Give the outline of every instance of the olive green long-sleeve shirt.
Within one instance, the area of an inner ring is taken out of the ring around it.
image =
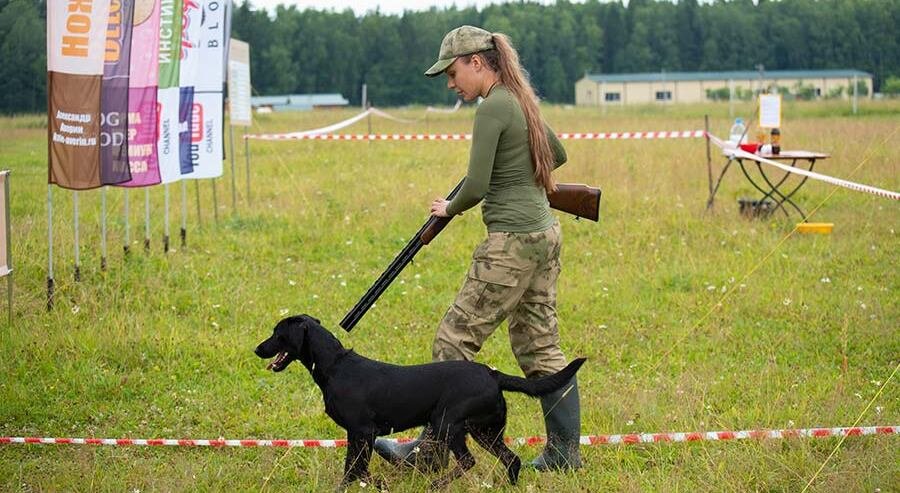
[[[448,215],[456,215],[484,201],[482,206],[483,220],[489,232],[531,233],[548,229],[554,222],[545,191],[535,181],[525,116],[514,95],[504,85],[496,85],[478,107],[475,117],[468,171],[464,184],[447,206]],[[544,125],[555,157],[555,168],[566,162],[567,154],[552,129]]]

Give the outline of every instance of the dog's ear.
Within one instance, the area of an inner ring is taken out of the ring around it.
[[[306,322],[302,316],[298,317],[289,317],[278,324],[277,331],[279,336],[298,353],[294,356],[298,356],[302,351],[307,331]]]
[[[315,322],[316,324],[321,325],[321,321],[318,319],[312,316],[307,314],[302,314],[301,317],[309,319]]]

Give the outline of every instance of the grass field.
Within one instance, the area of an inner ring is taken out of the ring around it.
[[[344,432],[325,415],[319,390],[299,365],[275,376],[251,352],[285,313],[313,313],[348,346],[367,356],[404,365],[429,361],[433,331],[464,278],[471,252],[485,232],[477,210],[456,219],[406,270],[350,335],[337,324],[425,219],[430,200],[450,190],[465,171],[467,144],[434,142],[252,142],[252,196],[247,197],[242,141],[237,141],[237,207],[232,207],[230,162],[222,179],[188,184],[188,247],[178,245],[182,187],[171,187],[173,252],[162,254],[163,190],[152,188],[151,252],[143,252],[143,191],[131,191],[131,256],[123,258],[123,190],[109,190],[109,269],[100,272],[100,191],[80,192],[82,281],[73,282],[72,192],[53,189],[56,307],[46,311],[47,240],[46,131],[41,117],[0,118],[0,168],[12,168],[12,226],[15,293],[12,326],[0,329],[0,436],[179,438],[344,438]],[[642,141],[567,141],[569,163],[559,170],[557,180],[601,185],[604,191],[600,224],[560,217],[565,236],[558,306],[566,356],[590,358],[580,374],[584,434],[900,424],[898,375],[887,381],[900,363],[900,207],[896,202],[811,181],[796,196],[815,221],[835,223],[831,236],[793,234],[796,217],[749,221],[738,215],[737,198],[756,195],[736,168],[725,177],[713,211],[707,212],[706,149],[702,139]],[[514,488],[487,454],[476,449],[477,466],[449,489],[453,491],[800,491],[816,475],[811,491],[900,491],[900,438],[884,436],[830,439],[582,447],[586,468],[574,474],[524,473]],[[340,479],[344,449],[239,449],[0,445],[0,491],[316,491],[333,489]],[[816,167],[821,173],[900,191],[900,103],[872,101],[850,116],[848,104],[787,104],[782,147],[825,151],[833,156]],[[729,128],[728,105],[597,109],[547,107],[544,114],[557,131],[635,131],[700,129],[708,112],[713,133],[724,137]],[[355,112],[343,110],[257,116],[253,132],[301,130],[336,122]],[[472,108],[409,125],[373,119],[373,132],[469,132]],[[511,394],[508,437],[544,434],[538,401]],[[503,325],[487,343],[478,360],[509,373],[518,373]],[[429,477],[394,469],[376,457],[371,468],[395,491],[425,491]],[[423,116],[422,108],[390,110],[409,119]],[[531,460],[540,448],[518,447],[522,460]],[[347,130],[366,133],[366,121]],[[716,172],[725,161],[712,152]],[[219,209],[214,217],[213,186]],[[747,118],[753,109],[737,108]]]

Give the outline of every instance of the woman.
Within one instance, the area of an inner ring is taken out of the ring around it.
[[[566,161],[566,153],[553,131],[543,122],[535,93],[507,36],[464,25],[448,33],[443,39],[438,61],[424,74],[431,77],[446,73],[449,88],[467,101],[484,98],[476,112],[468,171],[464,184],[452,200],[435,199],[431,206],[431,215],[445,217],[459,214],[483,201],[483,217],[489,237],[476,248],[466,281],[438,327],[433,346],[433,361],[473,360],[486,338],[508,317],[511,345],[520,367],[528,378],[557,372],[567,364],[560,349],[555,306],[561,238],[559,223],[550,212],[546,193],[555,189],[551,171]],[[580,409],[576,379],[556,393],[541,398],[548,439],[547,447],[532,465],[541,470],[579,468]],[[447,465],[447,453],[427,440],[434,432],[427,427],[416,441],[400,445],[377,439],[374,450],[392,462],[435,468]]]

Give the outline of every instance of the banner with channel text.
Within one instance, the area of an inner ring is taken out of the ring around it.
[[[130,62],[128,128],[129,160],[132,179],[119,185],[130,187],[138,187],[154,185],[160,183],[160,176],[157,151],[158,120],[157,107],[157,89],[159,69],[160,0],[135,0],[135,8],[133,20],[132,47]]]
[[[134,0],[111,0],[109,9],[101,95],[101,179],[104,184],[125,182],[131,179],[128,157],[128,115],[129,77],[132,25],[134,9]]]
[[[181,179],[179,128],[180,98],[181,91],[179,85],[180,75],[181,33],[183,12],[181,0],[161,0],[159,52],[159,71],[157,101],[159,119],[157,149],[161,183],[170,183]]]
[[[183,178],[211,178],[221,176],[223,153],[223,105],[224,63],[226,39],[226,12],[230,5],[228,0],[184,0],[184,13],[182,34],[181,87],[194,87],[189,131],[190,138],[190,152],[193,171]]]
[[[194,90],[194,84],[200,69],[198,57],[190,55],[201,34],[199,18],[202,18],[202,11],[197,15],[200,8],[199,0],[183,0],[182,12],[183,16],[179,72],[180,96],[180,105],[179,126],[181,171],[182,175],[193,173],[198,158],[191,150],[193,138]]]
[[[179,104],[179,124],[178,128],[179,140],[180,162],[180,170],[182,175],[192,173],[194,169],[193,158],[191,149],[192,137],[192,132],[193,98],[194,88],[191,86],[185,87],[180,87]]]
[[[109,17],[110,0],[57,0],[47,3],[48,133],[48,182],[66,188],[79,190],[95,188],[104,184],[101,175],[101,92],[104,64],[107,24]]]

